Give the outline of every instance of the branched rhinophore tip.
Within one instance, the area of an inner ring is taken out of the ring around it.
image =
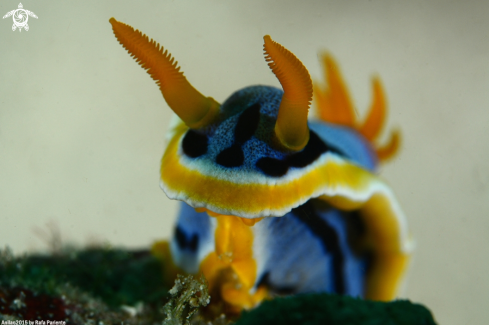
[[[312,99],[312,95],[313,91],[311,78],[307,70],[297,57],[278,43],[272,40],[268,34],[264,38],[264,50],[265,58],[272,71],[276,76],[283,87],[284,93],[281,102],[275,127],[275,133],[280,142],[287,148],[294,151],[298,151],[303,149],[309,141],[309,131],[307,123],[308,110]]]
[[[113,31],[116,37],[120,43],[143,68],[148,72],[158,85],[169,107],[186,123],[188,127],[195,129],[205,126],[212,122],[218,113],[220,105],[213,98],[204,96],[191,85],[180,70],[178,64],[167,50],[166,50],[155,41],[130,26],[111,18],[109,21],[112,25]]]

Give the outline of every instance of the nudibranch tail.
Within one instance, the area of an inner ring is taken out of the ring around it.
[[[108,21],[112,24],[114,34],[120,43],[152,77],[158,85],[168,105],[185,123],[189,127],[195,129],[205,126],[211,123],[218,114],[220,105],[213,98],[204,96],[193,87],[187,80],[178,66],[178,62],[174,60],[170,53],[161,46],[155,41],[150,39],[144,34],[128,25],[127,25],[112,18]]]
[[[384,161],[393,157],[399,148],[401,139],[399,130],[393,130],[386,145],[381,146],[376,143],[384,125],[387,113],[386,97],[379,78],[373,78],[372,83],[372,103],[367,117],[363,123],[357,122],[356,112],[351,102],[347,88],[343,80],[338,66],[330,54],[324,54],[322,58],[324,67],[324,72],[327,82],[327,87],[323,89],[317,84],[314,85],[314,91],[318,113],[320,118],[324,121],[349,127],[355,129],[365,137],[372,145],[380,161]]]
[[[309,131],[307,123],[308,110],[312,99],[312,82],[308,71],[297,57],[278,43],[272,40],[268,34],[264,38],[264,48],[265,58],[272,71],[277,77],[283,87],[284,93],[280,105],[277,120],[275,126],[275,132],[277,137],[284,146],[289,149],[295,151],[302,150],[308,142],[309,138]]]

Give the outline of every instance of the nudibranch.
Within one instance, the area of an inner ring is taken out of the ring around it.
[[[169,52],[141,32],[112,18],[110,22],[117,39],[157,83],[166,102],[176,115],[169,132],[169,142],[162,159],[160,186],[169,198],[182,201],[174,236],[168,245],[156,245],[154,249],[168,249],[174,264],[183,272],[194,273],[202,272],[209,283],[212,304],[229,312],[238,312],[244,308],[251,308],[267,297],[279,294],[294,294],[310,292],[330,292],[386,301],[395,298],[409,261],[412,245],[405,218],[391,189],[376,173],[378,161],[392,157],[399,145],[399,135],[395,131],[387,145],[379,146],[375,142],[383,124],[386,111],[385,100],[380,82],[374,78],[373,87],[374,100],[369,115],[363,124],[358,122],[336,64],[329,56],[323,56],[329,88],[314,87],[307,70],[295,55],[266,35],[264,39],[265,60],[284,89],[267,86],[252,86],[237,91],[221,104],[197,91],[188,81]],[[318,108],[318,120],[308,120],[308,113],[314,90]]]

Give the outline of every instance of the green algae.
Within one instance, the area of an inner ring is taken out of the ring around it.
[[[161,263],[147,251],[130,251],[119,249],[92,248],[84,250],[72,250],[54,255],[44,255],[38,254],[15,258],[6,250],[1,251],[0,256],[0,286],[12,286],[16,284],[48,294],[56,294],[59,285],[67,283],[104,301],[109,307],[117,307],[121,305],[133,305],[139,302],[155,303],[168,295],[169,286],[163,282]]]
[[[230,320],[222,316],[210,323],[199,316],[198,308],[207,304],[209,299],[204,279],[180,276],[171,290],[172,284],[164,283],[161,261],[151,255],[149,251],[134,251],[106,248],[91,248],[82,250],[72,249],[59,250],[51,254],[37,254],[14,257],[9,249],[0,250],[0,320],[37,318],[41,319],[66,320],[67,324],[142,324],[169,324],[218,325],[231,324]],[[329,294],[308,294],[289,297],[280,297],[264,302],[258,307],[250,311],[245,311],[237,321],[236,325],[262,324],[341,325],[435,325],[431,312],[421,305],[402,300],[385,303],[376,302]]]
[[[308,294],[275,299],[264,302],[257,308],[252,311],[243,313],[235,325],[258,325],[265,324],[269,325],[276,324],[286,325],[290,324],[313,325],[356,325],[360,324],[365,325],[435,325],[435,322],[429,310],[421,305],[412,303],[406,300],[399,300],[387,303],[370,301],[343,296],[328,294]]]
[[[161,263],[147,251],[129,251],[121,249],[99,248],[92,248],[84,250],[68,249],[51,254],[37,254],[14,257],[9,249],[0,250],[0,320],[46,320],[66,321],[66,324],[86,324],[95,325],[124,324],[128,325],[161,323],[165,317],[160,308],[169,299],[168,286],[163,282]]]

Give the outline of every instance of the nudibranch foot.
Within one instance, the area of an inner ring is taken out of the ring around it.
[[[211,291],[218,295],[221,302],[236,309],[249,308],[260,302],[264,298],[275,295],[315,292],[331,292],[379,300],[394,299],[409,259],[410,247],[400,247],[398,229],[394,220],[388,218],[371,220],[372,209],[386,203],[380,195],[363,210],[351,208],[339,210],[322,198],[311,200],[279,218],[272,217],[264,218],[252,227],[244,225],[237,217],[230,216],[212,217],[205,212],[199,212],[182,202],[176,232],[171,244],[171,251],[177,265],[189,272],[203,272],[208,280]],[[193,244],[195,238],[199,238],[197,244]],[[333,202],[338,205],[347,203]]]

